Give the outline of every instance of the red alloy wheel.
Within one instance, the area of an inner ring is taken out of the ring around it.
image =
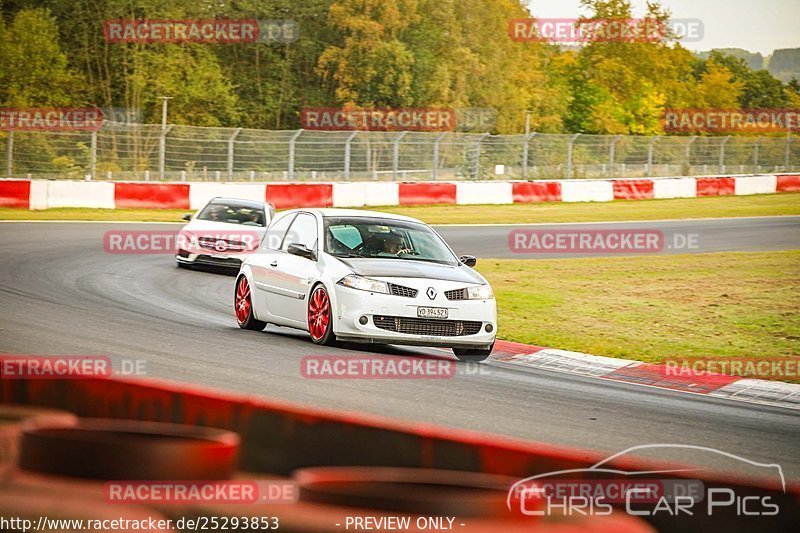
[[[313,292],[310,298],[308,308],[308,325],[310,334],[315,341],[320,341],[325,336],[329,326],[331,314],[330,301],[327,292],[323,286],[318,286]]]
[[[235,298],[235,312],[237,320],[240,324],[244,324],[247,320],[251,311],[250,288],[245,276],[242,275],[237,286]]]

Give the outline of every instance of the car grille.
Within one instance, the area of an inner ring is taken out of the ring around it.
[[[468,299],[467,288],[445,291],[445,297],[449,300],[464,300]]]
[[[390,283],[389,286],[391,294],[396,296],[400,296],[414,298],[417,296],[419,290],[415,289]]]
[[[431,336],[459,336],[472,335],[477,333],[481,330],[482,322],[476,321],[447,320],[435,319],[423,319],[411,317],[400,317],[396,316],[374,315],[373,320],[376,327],[390,331],[407,334]]]
[[[200,255],[195,259],[195,264],[210,266],[237,268],[241,266],[242,262],[240,259],[234,258],[221,258],[209,255]]]
[[[199,237],[198,242],[199,246],[204,249],[222,252],[238,252],[246,249],[245,243],[237,240],[221,239],[210,237]],[[217,250],[216,245],[218,241],[223,241],[226,245],[224,250]]]

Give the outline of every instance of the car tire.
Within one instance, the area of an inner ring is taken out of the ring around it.
[[[312,290],[309,297],[307,309],[307,319],[308,329],[312,340],[315,344],[329,346],[335,344],[335,336],[333,332],[333,314],[329,296],[326,287],[321,284],[317,284]]]
[[[246,276],[242,275],[236,281],[234,293],[234,309],[237,322],[240,328],[249,330],[260,331],[266,327],[267,323],[254,318],[250,286]]]
[[[454,354],[459,361],[466,362],[478,362],[483,361],[489,357],[492,352],[494,345],[494,341],[488,349],[458,348],[452,348]]]

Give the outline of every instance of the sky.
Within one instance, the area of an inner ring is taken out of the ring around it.
[[[696,42],[684,42],[683,46],[691,50],[700,51],[715,48],[741,48],[766,55],[771,54],[775,49],[800,47],[800,0],[661,0],[661,5],[671,11],[673,19],[701,19],[703,26],[702,38]],[[580,6],[579,0],[523,0],[536,18],[570,18],[591,14]],[[646,0],[631,0],[634,17],[645,15]]]

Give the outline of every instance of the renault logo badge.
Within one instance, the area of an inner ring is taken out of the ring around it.
[[[436,290],[432,287],[429,287],[426,292],[426,293],[429,298],[429,299],[433,300],[435,299],[437,294]]]

